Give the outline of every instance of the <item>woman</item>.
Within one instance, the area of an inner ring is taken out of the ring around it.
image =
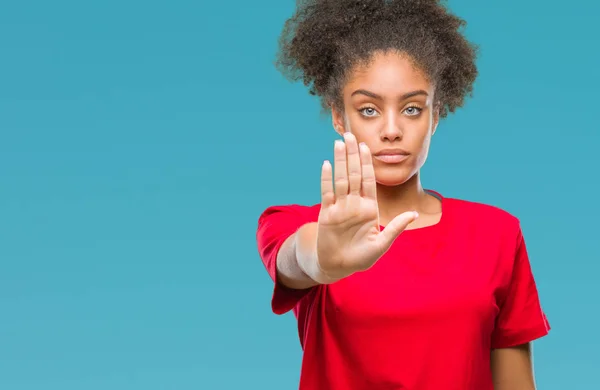
[[[366,0],[362,1],[322,0],[301,2],[294,16],[287,21],[281,41],[279,66],[291,79],[301,79],[331,112],[334,128],[344,139],[334,144],[334,163],[323,162],[321,181],[322,203],[312,206],[290,205],[270,207],[260,216],[257,237],[260,256],[275,283],[272,307],[277,315],[293,310],[297,318],[300,341],[304,352],[300,383],[300,389],[522,390],[535,388],[530,342],[547,334],[550,328],[542,310],[518,219],[497,207],[447,197],[422,187],[419,174],[440,119],[462,105],[476,78],[476,48],[459,32],[464,23],[436,0]]]

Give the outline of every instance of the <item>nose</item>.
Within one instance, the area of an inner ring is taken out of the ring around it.
[[[402,139],[403,133],[400,123],[398,115],[395,113],[389,113],[386,118],[380,135],[382,140],[382,141],[386,141],[390,142],[397,141]]]

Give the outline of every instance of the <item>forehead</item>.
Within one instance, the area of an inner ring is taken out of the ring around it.
[[[433,92],[433,86],[426,75],[408,56],[395,52],[375,53],[368,62],[357,65],[350,73],[344,88],[344,95],[350,94],[357,89],[367,89],[382,95],[389,96],[401,95],[408,92],[421,89],[429,92]]]

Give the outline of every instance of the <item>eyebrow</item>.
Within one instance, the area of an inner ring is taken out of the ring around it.
[[[354,96],[360,94],[370,97],[374,99],[382,100],[384,99],[380,96],[372,92],[363,89],[359,89],[359,90],[354,91],[351,96]],[[401,96],[401,100],[403,100],[419,95],[423,95],[428,96],[427,92],[423,90],[414,90],[416,91],[409,92]]]

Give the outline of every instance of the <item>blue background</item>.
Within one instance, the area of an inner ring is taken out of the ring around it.
[[[272,66],[280,30],[295,1],[97,1],[2,1],[0,13],[0,390],[143,389],[296,389],[302,357],[292,314],[277,317],[270,312],[271,283],[257,254],[254,234],[259,213],[270,204],[318,202],[320,164],[331,156],[334,134],[328,118],[320,116],[318,102],[302,86],[287,83]],[[600,138],[597,122],[600,61],[597,52],[599,2],[452,0],[449,6],[468,21],[467,34],[482,47],[475,96],[461,111],[441,123],[424,171],[424,185],[448,196],[489,203],[512,212],[521,218],[543,304],[553,327],[551,335],[535,344],[535,366],[540,390],[592,388],[597,381],[599,337],[596,274],[600,270],[598,244],[598,178]]]

